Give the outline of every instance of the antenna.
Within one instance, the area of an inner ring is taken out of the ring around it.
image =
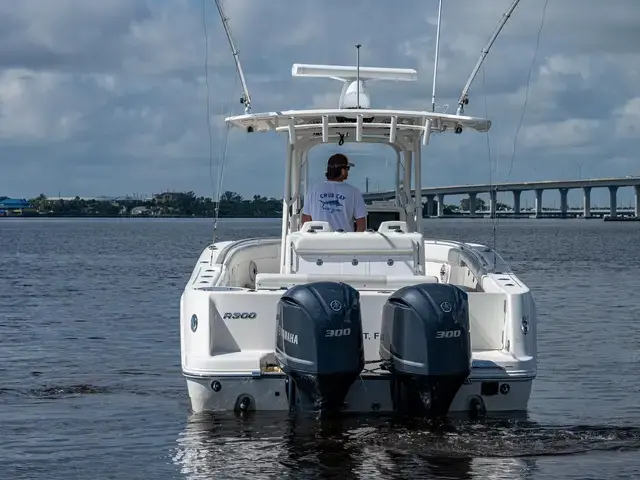
[[[357,70],[356,77],[356,99],[357,109],[360,109],[360,50],[361,44],[356,44],[355,46],[357,50],[357,55],[356,66]]]
[[[228,18],[224,13],[221,3],[221,0],[215,0],[216,5],[223,23],[223,26],[230,45],[234,59],[238,75],[239,75],[243,90],[243,94],[240,101],[245,107],[245,114],[251,114],[251,100],[239,57],[239,52],[235,46],[228,23]]]
[[[464,111],[464,105],[469,104],[468,91],[479,69],[482,64],[495,40],[506,23],[514,10],[520,1],[521,0],[514,0],[510,7],[508,9],[503,15],[497,27],[486,46],[482,51],[480,57],[473,70],[467,82],[462,91],[458,102],[457,115],[461,115]]]
[[[432,99],[432,112],[435,112],[436,90],[436,85],[437,71],[439,56],[439,46],[440,34],[442,11],[442,0],[439,1],[438,16],[437,26],[436,41],[435,50],[434,71],[433,76]]]

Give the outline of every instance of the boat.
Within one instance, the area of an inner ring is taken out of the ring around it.
[[[416,69],[360,67],[359,52],[356,66],[293,64],[292,77],[319,77],[343,82],[337,108],[253,113],[242,70],[238,67],[244,91],[245,114],[227,117],[224,121],[250,136],[274,131],[286,138],[284,193],[280,236],[275,238],[246,238],[229,241],[215,241],[202,251],[180,298],[181,366],[188,390],[192,412],[259,411],[309,412],[321,416],[374,412],[437,418],[460,412],[483,414],[526,411],[537,372],[536,306],[532,293],[496,250],[484,244],[426,237],[423,233],[421,190],[422,151],[429,147],[431,136],[488,132],[492,121],[463,114],[468,98],[465,92],[455,115],[429,110],[375,109],[366,88],[370,81],[417,81]],[[319,144],[370,143],[391,148],[396,154],[395,199],[368,205],[366,232],[334,231],[326,221],[302,222],[300,214],[308,180],[308,153]],[[236,63],[238,58],[229,34]]]

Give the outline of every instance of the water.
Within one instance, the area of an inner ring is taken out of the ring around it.
[[[416,421],[410,425],[395,424],[384,418],[350,418],[337,423],[320,425],[271,414],[244,418],[233,415],[191,416],[179,364],[179,296],[201,250],[211,238],[211,221],[195,220],[131,219],[115,220],[63,219],[0,219],[0,479],[141,478],[350,478],[545,479],[637,478],[640,474],[640,359],[639,342],[640,294],[639,224],[576,220],[499,220],[495,244],[523,280],[534,289],[539,312],[539,376],[534,386],[528,417],[475,422],[457,420],[441,426]],[[428,236],[493,243],[491,221],[427,220]],[[279,234],[279,220],[223,220],[219,231],[222,239]]]

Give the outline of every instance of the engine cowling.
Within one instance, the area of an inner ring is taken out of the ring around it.
[[[383,308],[379,353],[391,374],[391,393],[394,410],[399,413],[418,416],[437,417],[446,415],[455,396],[471,371],[472,359],[471,341],[469,329],[469,313],[468,296],[463,290],[453,285],[438,283],[426,283],[400,288],[389,297]]]
[[[335,414],[341,410],[349,389],[364,368],[364,351],[359,292],[351,286],[338,282],[316,282],[294,286],[286,291],[278,302],[275,359],[288,378],[289,386],[288,391],[290,408],[313,412],[321,416]]]

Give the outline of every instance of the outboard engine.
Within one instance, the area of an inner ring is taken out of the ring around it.
[[[472,355],[469,326],[468,294],[454,285],[438,283],[426,283],[400,288],[389,297],[383,308],[379,354],[391,374],[391,395],[395,412],[415,416],[440,417],[446,415],[456,394],[471,371]]]
[[[276,344],[275,356],[280,367],[288,377],[288,396],[291,409],[299,408],[306,411],[312,411],[320,416],[333,415],[341,410],[348,391],[364,367],[364,352],[359,292],[347,284],[336,282],[316,282],[293,286],[283,294],[278,304]]]

